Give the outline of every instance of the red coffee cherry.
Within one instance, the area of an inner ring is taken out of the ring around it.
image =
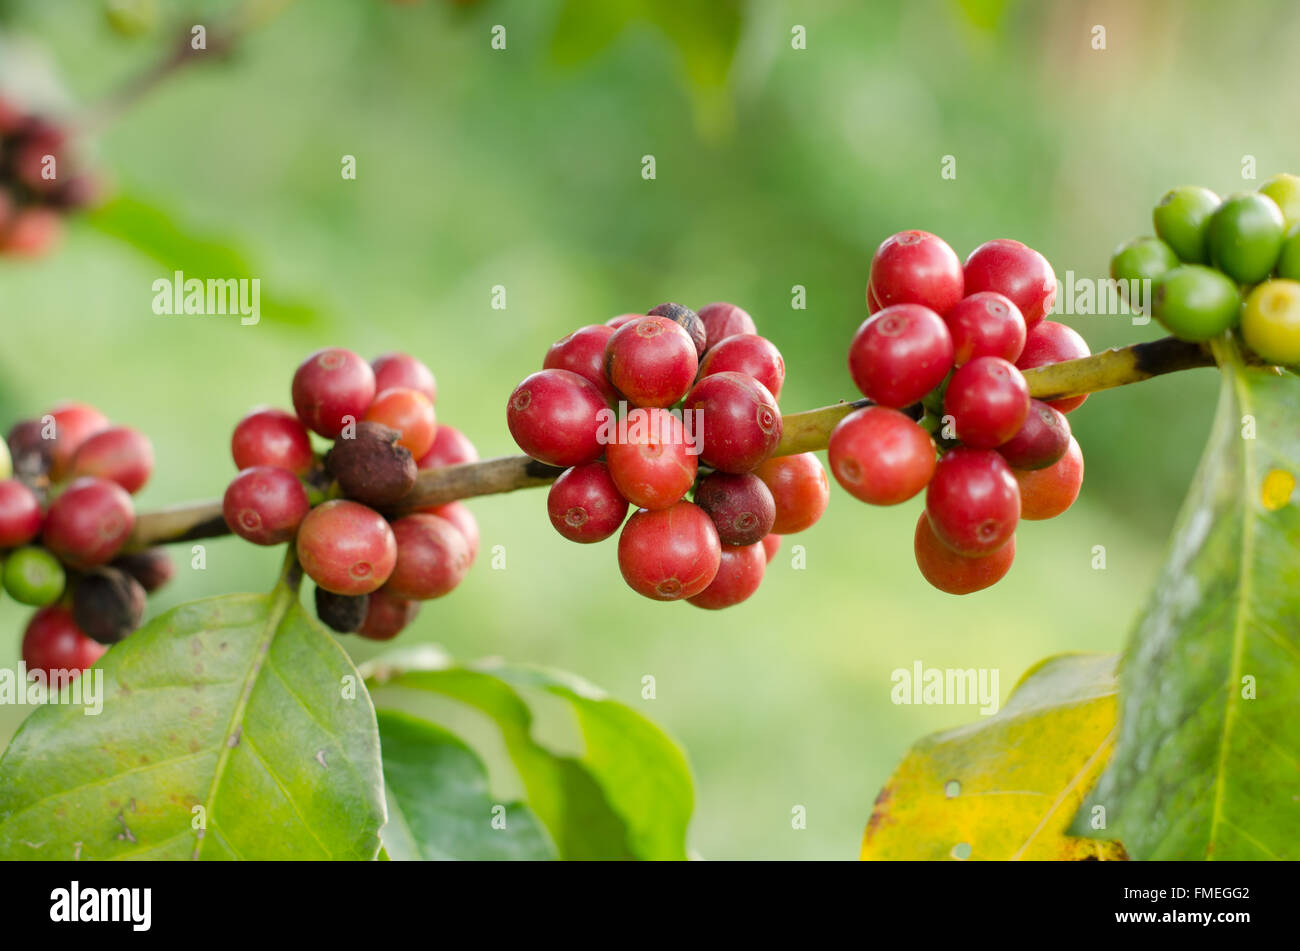
[[[270,408],[259,408],[250,412],[237,423],[231,438],[231,453],[237,468],[242,470],[255,466],[272,466],[285,469],[299,476],[305,475],[313,466],[315,459],[308,431],[296,416],[282,410]]]
[[[98,409],[85,403],[67,402],[54,407],[47,415],[53,418],[55,437],[52,453],[51,479],[61,481],[67,474],[73,458],[82,444],[93,435],[109,427],[109,421]]]
[[[1026,341],[1026,326],[1020,311],[1009,298],[995,292],[982,292],[966,297],[952,308],[944,317],[953,340],[955,365],[959,367],[973,359],[982,356],[996,356],[1014,363],[1020,356]]]
[[[348,420],[360,421],[376,394],[376,378],[370,365],[352,351],[339,348],[327,348],[315,352],[302,362],[294,374],[292,386],[292,401],[298,417],[309,429],[326,438],[333,439],[339,436]]]
[[[869,282],[866,293],[866,298],[869,315],[873,315],[883,308],[875,294]]]
[[[1001,547],[1013,534],[1020,516],[1021,500],[1016,480],[1004,459],[994,451],[960,447],[949,451],[940,459],[927,491],[926,509],[931,525],[941,541],[958,554],[970,556],[987,555]]]
[[[561,475],[549,490],[547,504],[548,514],[553,525],[562,536],[572,541],[585,544],[601,541],[609,537],[621,527],[627,515],[628,503],[619,491],[605,463],[594,462],[583,466],[571,468]]]
[[[1057,294],[1056,278],[1052,267],[1040,253],[1017,241],[999,238],[976,248],[967,259],[964,268],[965,290],[968,295],[990,290],[1002,294],[1016,305],[1030,330],[1052,310]]]
[[[23,483],[16,479],[0,479],[0,549],[16,548],[25,545],[37,537],[42,528],[42,514],[39,501],[34,493]]]
[[[1015,559],[1016,543],[1014,534],[999,548],[983,556],[969,557],[958,554],[944,544],[935,533],[927,515],[923,512],[919,517],[914,536],[914,551],[917,564],[923,576],[934,587],[949,594],[964,595],[989,587],[1006,575]]]
[[[300,524],[296,545],[298,559],[304,570],[318,585],[336,594],[358,595],[370,593],[384,584],[392,573],[397,559],[397,543],[390,525],[379,513],[359,503],[347,500],[330,500],[312,509]]]
[[[767,558],[762,544],[757,543],[740,547],[724,547],[721,552],[719,568],[712,582],[700,593],[686,600],[694,606],[711,610],[723,609],[743,602],[756,592],[762,581],[767,563]]]
[[[1030,401],[1027,385],[1022,374],[1014,365],[999,357],[987,356],[976,358],[956,370],[948,384],[944,397],[944,413],[953,416],[957,438],[965,445],[977,449],[991,449],[1011,439],[1022,427],[1028,413]]]
[[[829,484],[825,471],[816,455],[812,452],[773,458],[766,461],[755,472],[772,492],[776,513],[772,531],[780,535],[793,534],[807,529],[817,522],[827,507],[829,496]]]
[[[849,367],[853,380],[863,394],[879,405],[899,409],[918,401],[942,382],[953,366],[953,344],[947,327],[937,313],[917,304],[901,304],[882,309],[860,326],[850,346]]]
[[[42,670],[48,676],[58,671],[72,671],[74,676],[92,666],[107,650],[106,646],[95,642],[78,628],[70,611],[61,605],[55,604],[40,609],[33,616],[26,628],[22,643],[22,660],[29,671]]]
[[[1042,520],[1056,517],[1068,509],[1075,501],[1081,488],[1084,472],[1084,463],[1081,450],[1076,440],[1071,435],[1067,450],[1059,460],[1050,466],[1036,470],[1011,470],[1019,487],[1022,503],[1021,517],[1030,520]]]
[[[409,600],[430,600],[447,594],[461,583],[468,571],[471,560],[467,538],[450,522],[432,514],[418,513],[395,520],[391,526],[397,545],[396,565],[386,583],[386,590],[396,597]]]
[[[928,432],[900,411],[871,405],[855,411],[841,420],[832,433],[828,448],[830,469],[842,487],[857,499],[875,505],[895,505],[913,497],[928,484],[937,463],[935,445]]]
[[[223,516],[231,531],[254,544],[266,546],[281,544],[290,540],[310,510],[310,503],[304,486],[292,472],[272,466],[255,466],[241,471],[229,484],[223,497]]]
[[[408,449],[415,460],[424,456],[432,446],[436,431],[436,418],[433,404],[425,394],[413,388],[383,390],[373,401],[363,416],[363,420],[387,426],[399,433],[398,444]]]
[[[597,435],[612,413],[596,387],[584,378],[569,370],[541,370],[525,378],[512,393],[507,406],[508,427],[517,444],[528,455],[544,463],[563,468],[587,463],[598,459],[604,450]]]
[[[766,559],[769,565],[779,550],[782,536],[774,534],[769,534],[761,541],[765,552]]]
[[[950,246],[936,236],[927,232],[913,230],[898,233],[886,239],[878,248],[871,263],[869,289],[883,307],[904,303],[922,305],[942,316],[963,297],[963,274],[960,260]]]
[[[642,314],[622,314],[609,319],[605,323],[605,325],[615,330],[632,321],[638,320],[648,315]]]
[[[785,376],[785,368],[783,358],[775,346],[765,338],[752,334],[732,334],[716,345],[710,347],[700,367],[699,374],[701,378],[720,372],[733,371],[752,377],[768,389],[774,399],[779,399]]]
[[[73,457],[70,473],[72,477],[94,476],[114,481],[133,494],[141,489],[149,480],[154,464],[154,453],[151,441],[141,431],[128,427],[111,427],[95,434],[82,443]]]
[[[130,496],[116,483],[100,478],[86,477],[75,480],[50,504],[42,534],[43,543],[64,562],[76,568],[88,568],[110,561],[120,550],[130,536],[134,523],[134,514]]]
[[[620,494],[635,506],[655,510],[668,508],[681,499],[694,482],[698,469],[698,458],[687,443],[682,421],[670,411],[660,408],[639,408],[631,411],[620,424],[616,440],[605,447],[609,473]]]
[[[1071,429],[1066,417],[1047,403],[1037,400],[1031,400],[1030,410],[1021,429],[1012,439],[998,447],[997,451],[1015,469],[1035,470],[1051,466],[1066,453],[1071,439]]]
[[[731,303],[717,302],[705,306],[698,311],[698,315],[703,323],[706,333],[706,351],[710,350],[723,340],[737,334],[757,334],[757,328],[751,316],[741,308]],[[774,394],[779,386],[773,390]]]
[[[466,538],[471,566],[476,558],[480,545],[480,533],[477,521],[470,510],[464,503],[457,501],[451,502],[421,510],[444,519],[451,523]]]
[[[479,461],[479,455],[473,443],[459,430],[445,423],[440,423],[437,427],[433,444],[427,453],[417,461],[418,470],[434,469]]]
[[[605,352],[609,340],[615,331],[611,325],[590,325],[582,327],[559,340],[549,348],[543,362],[543,369],[562,369],[574,372],[588,380],[597,388],[608,403],[616,404],[620,396],[607,379],[604,372]]]
[[[683,501],[668,508],[655,511],[641,510],[633,514],[624,526],[618,542],[618,560],[621,573],[630,587],[647,598],[662,601],[672,601],[692,597],[703,591],[716,576],[721,560],[721,546],[712,521],[703,510],[691,503]]]
[[[419,360],[405,353],[395,352],[383,354],[370,362],[375,378],[376,394],[391,389],[413,389],[425,395],[431,403],[436,403],[437,388],[434,375],[428,366]]]
[[[713,472],[700,479],[694,494],[694,502],[710,516],[718,532],[720,542],[725,546],[749,546],[760,542],[769,534],[776,517],[775,500],[764,482],[752,473],[736,474]]]
[[[365,620],[356,633],[365,638],[378,641],[385,641],[394,638],[414,620],[418,613],[420,606],[419,602],[399,598],[384,589],[370,593]]]
[[[1044,320],[1029,331],[1024,349],[1016,364],[1021,371],[1089,356],[1090,350],[1085,340],[1070,327],[1053,321]],[[1063,413],[1068,413],[1079,407],[1087,398],[1087,394],[1049,401],[1049,405]]]
[[[608,341],[605,353],[605,372],[610,382],[634,407],[667,407],[683,398],[697,375],[698,363],[695,344],[685,330],[668,317],[648,316],[618,328]]]
[[[702,359],[707,346],[707,333],[706,328],[702,320],[696,312],[685,306],[677,303],[667,302],[650,309],[646,315],[666,317],[681,326],[691,339],[695,347],[697,359]]]
[[[782,416],[771,393],[757,380],[736,372],[720,372],[702,378],[686,397],[685,408],[702,443],[700,458],[703,463],[721,471],[737,473],[751,471],[770,455],[780,441],[782,432]]]

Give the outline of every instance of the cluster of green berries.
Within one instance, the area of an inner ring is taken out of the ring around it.
[[[1153,210],[1155,237],[1137,237],[1119,246],[1112,256],[1110,272],[1135,307],[1149,306],[1153,315],[1173,336],[1190,341],[1208,341],[1236,327],[1247,346],[1268,363],[1285,366],[1300,365],[1300,177],[1282,173],[1266,182],[1258,191],[1237,193],[1225,199],[1202,187],[1185,186],[1170,190]],[[1152,287],[1151,300],[1143,299],[1142,287]]]
[[[125,552],[135,522],[131,495],[143,487],[153,471],[154,453],[148,437],[134,428],[113,425],[97,408],[83,403],[63,403],[40,417],[16,422],[0,445],[0,552],[4,590],[17,602],[39,608],[25,630],[21,654],[28,669],[75,674],[94,663],[110,645],[123,639],[140,625],[147,595],[171,579],[175,569],[163,550]]]
[[[828,503],[829,483],[824,469],[814,453],[771,457],[782,437],[782,417],[777,403],[785,378],[784,359],[771,341],[759,335],[751,315],[732,303],[713,303],[697,311],[678,303],[664,303],[643,313],[619,315],[602,324],[582,326],[550,347],[539,371],[528,376],[510,393],[506,421],[518,446],[532,458],[564,470],[548,493],[549,521],[565,539],[594,544],[619,533],[617,559],[624,580],[637,593],[657,601],[685,601],[702,608],[719,609],[739,604],[755,593],[783,535],[806,530],[820,518]]]
[[[223,499],[223,515],[231,531],[258,545],[295,544],[299,563],[316,584],[315,603],[318,618],[335,631],[383,641],[394,637],[415,618],[420,602],[445,595],[461,583],[477,554],[480,533],[472,513],[459,501],[390,516],[416,485],[418,472],[477,461],[477,450],[459,430],[435,420],[435,376],[425,364],[405,353],[386,354],[369,363],[348,349],[330,348],[313,353],[297,368],[290,388],[294,412],[257,407],[237,423],[232,438],[232,454],[239,473],[228,486]],[[333,442],[327,452],[316,452],[311,434]]]

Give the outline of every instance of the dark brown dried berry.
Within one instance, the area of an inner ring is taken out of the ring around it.
[[[14,473],[21,478],[33,478],[47,475],[53,463],[55,442],[53,438],[43,438],[43,423],[38,419],[30,419],[15,423],[6,437],[13,463]]]
[[[315,604],[317,616],[321,622],[331,629],[339,633],[355,633],[360,629],[366,618],[369,605],[369,595],[342,595],[333,593],[317,586],[315,590]]]
[[[111,567],[96,569],[79,577],[73,588],[72,609],[74,620],[85,634],[101,644],[113,644],[122,640],[139,626],[145,610],[146,594],[140,583],[125,573]]]
[[[697,358],[702,358],[707,346],[707,331],[703,321],[696,312],[683,305],[671,302],[665,302],[648,311],[649,316],[659,316],[668,318],[678,324],[688,333],[696,347],[697,353]]]
[[[175,573],[175,565],[168,553],[163,548],[154,548],[121,556],[113,561],[112,566],[124,572],[139,582],[147,593],[153,593],[171,580]]]
[[[415,485],[418,469],[410,452],[398,443],[401,434],[391,428],[374,422],[362,422],[357,424],[353,438],[338,438],[325,458],[326,469],[337,480],[346,497],[373,507],[391,506],[405,496]]]

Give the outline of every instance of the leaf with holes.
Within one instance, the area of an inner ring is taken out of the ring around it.
[[[1104,766],[1115,736],[1115,658],[1110,655],[1063,655],[1047,659],[1025,674],[1001,711],[979,722],[925,738],[915,745],[892,775],[877,799],[862,846],[862,859],[1123,859],[1125,853],[1118,842],[1101,842],[1065,834],[1079,804]]]
[[[1113,760],[1075,826],[1087,832],[1089,813],[1104,806],[1110,834],[1119,835],[1134,857],[1146,859],[1300,859],[1300,725],[1294,709],[1300,693],[1300,510],[1291,500],[1300,457],[1300,376],[1244,365],[1233,344],[1215,343],[1224,381],[1212,436],[1179,519],[1162,574],[1127,648],[1121,672],[1121,730]]]
[[[111,649],[84,677],[102,677],[102,713],[88,716],[86,705],[49,704],[29,716],[0,761],[0,859],[229,859],[374,859],[385,816],[379,745],[374,712],[359,675],[340,646],[300,609],[295,592],[283,583],[271,596],[239,595],[204,600],[175,607]]]

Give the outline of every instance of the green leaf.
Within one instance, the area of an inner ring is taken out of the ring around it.
[[[382,833],[389,858],[396,860],[431,859],[546,859],[555,857],[549,839],[530,810],[520,803],[498,803],[489,795],[487,770],[473,751],[451,733],[431,723],[400,712],[382,710],[377,713],[390,818]]]
[[[83,678],[102,676],[102,713],[87,716],[85,705],[48,704],[27,718],[0,762],[0,859],[86,859],[374,859],[385,814],[378,736],[373,708],[356,669],[339,645],[299,607],[295,592],[283,583],[271,596],[237,595],[184,604],[162,615],[110,650]]]
[[[977,860],[1046,860],[1123,859],[1124,851],[1118,842],[1098,842],[1065,834],[1075,810],[1103,768],[1114,741],[1116,712],[1115,658],[1111,655],[1080,654],[1051,657],[1027,672],[999,712],[972,724],[925,738],[914,746],[879,793],[865,836],[860,857],[866,860],[972,859]]]
[[[1295,705],[1300,693],[1300,513],[1292,494],[1300,464],[1300,379],[1291,373],[1244,365],[1231,341],[1215,344],[1224,380],[1211,438],[1180,516],[1165,566],[1127,648],[1121,668],[1121,730],[1113,760],[1075,824],[1085,832],[1094,806],[1104,806],[1108,827],[1104,836],[1119,836],[1135,859],[1300,859],[1300,724]]]

